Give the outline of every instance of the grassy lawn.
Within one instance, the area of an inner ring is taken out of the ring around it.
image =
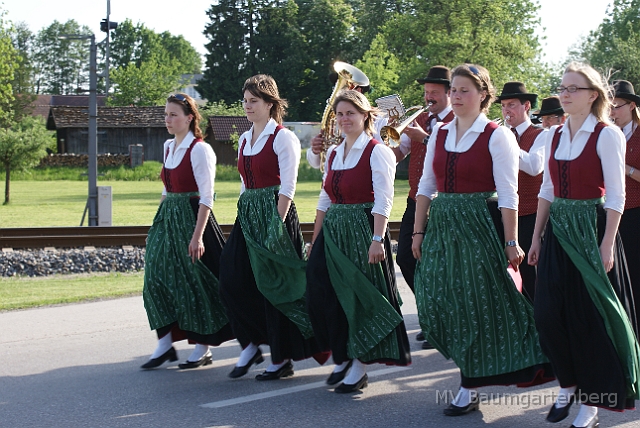
[[[23,227],[79,226],[86,202],[87,194],[87,183],[82,181],[58,180],[54,181],[11,181],[11,203],[7,205],[0,205],[0,228]],[[150,225],[157,209],[161,193],[162,185],[160,181],[106,181],[98,180],[98,186],[112,186],[113,210],[112,218],[114,226],[135,225]],[[224,224],[234,223],[236,213],[236,205],[240,187],[239,182],[217,181],[215,187],[217,198],[214,204],[214,213],[219,223]],[[302,222],[312,222],[315,216],[315,212],[320,186],[320,181],[298,182],[295,202]],[[391,220],[399,222],[405,209],[409,183],[405,180],[397,180],[395,186],[395,197]]]
[[[115,273],[102,273],[75,275],[56,275],[48,277],[34,278],[0,278],[0,310],[21,309],[54,304],[69,303],[102,298],[112,298],[141,293],[143,285],[143,272],[129,274]]]

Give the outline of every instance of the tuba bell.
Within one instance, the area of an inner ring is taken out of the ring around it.
[[[369,85],[369,80],[363,72],[354,66],[344,62],[336,61],[333,67],[338,76],[330,97],[327,99],[327,103],[321,121],[321,129],[323,136],[323,148],[320,155],[321,159],[320,169],[324,173],[324,167],[326,152],[330,146],[341,142],[343,138],[340,131],[336,126],[335,113],[332,106],[337,95],[340,91],[351,89],[357,86],[365,86]]]

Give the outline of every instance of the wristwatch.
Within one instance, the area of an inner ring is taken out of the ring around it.
[[[422,141],[424,145],[428,145],[428,140],[429,142],[430,135],[426,135],[428,136],[424,137],[423,141]]]
[[[514,247],[518,246],[518,242],[515,240],[511,240],[506,243],[506,246],[510,247]]]
[[[378,235],[373,235],[372,237],[372,241],[379,242],[379,243],[383,243],[384,239],[382,236]]]

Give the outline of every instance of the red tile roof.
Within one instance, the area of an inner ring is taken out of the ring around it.
[[[151,127],[165,127],[164,114],[165,106],[153,106],[151,107],[98,107],[98,127],[105,128],[128,128]],[[61,107],[51,106],[47,122],[47,129],[52,130],[64,128],[84,128],[88,127],[88,107]]]
[[[240,135],[250,129],[252,125],[250,121],[244,116],[210,116],[206,134],[214,141],[231,141],[230,135],[234,133]]]

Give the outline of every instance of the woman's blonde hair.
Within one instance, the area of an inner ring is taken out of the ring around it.
[[[258,74],[247,79],[243,86],[242,92],[248,91],[253,95],[263,100],[267,103],[271,103],[270,115],[278,124],[282,124],[288,106],[288,102],[284,99],[280,98],[278,88],[276,82],[271,76],[263,74]]]
[[[332,107],[335,113],[339,102],[343,101],[351,103],[359,112],[365,115],[364,130],[369,136],[373,136],[375,133],[375,128],[374,123],[376,119],[382,113],[376,108],[371,106],[371,105],[367,98],[361,93],[355,90],[345,90],[338,93],[334,100]]]
[[[458,66],[452,70],[451,79],[453,82],[453,78],[457,76],[465,77],[469,78],[480,92],[485,91],[487,92],[487,96],[482,100],[480,107],[482,112],[486,114],[489,110],[489,108],[494,100],[496,90],[491,81],[489,73],[487,69],[479,65],[466,63]]]
[[[589,88],[597,93],[598,97],[594,101],[591,106],[591,111],[600,123],[612,124],[609,118],[609,111],[612,105],[613,93],[613,89],[606,81],[601,74],[597,72],[594,68],[586,64],[574,61],[567,66],[563,74],[574,72],[582,75],[587,80]]]

